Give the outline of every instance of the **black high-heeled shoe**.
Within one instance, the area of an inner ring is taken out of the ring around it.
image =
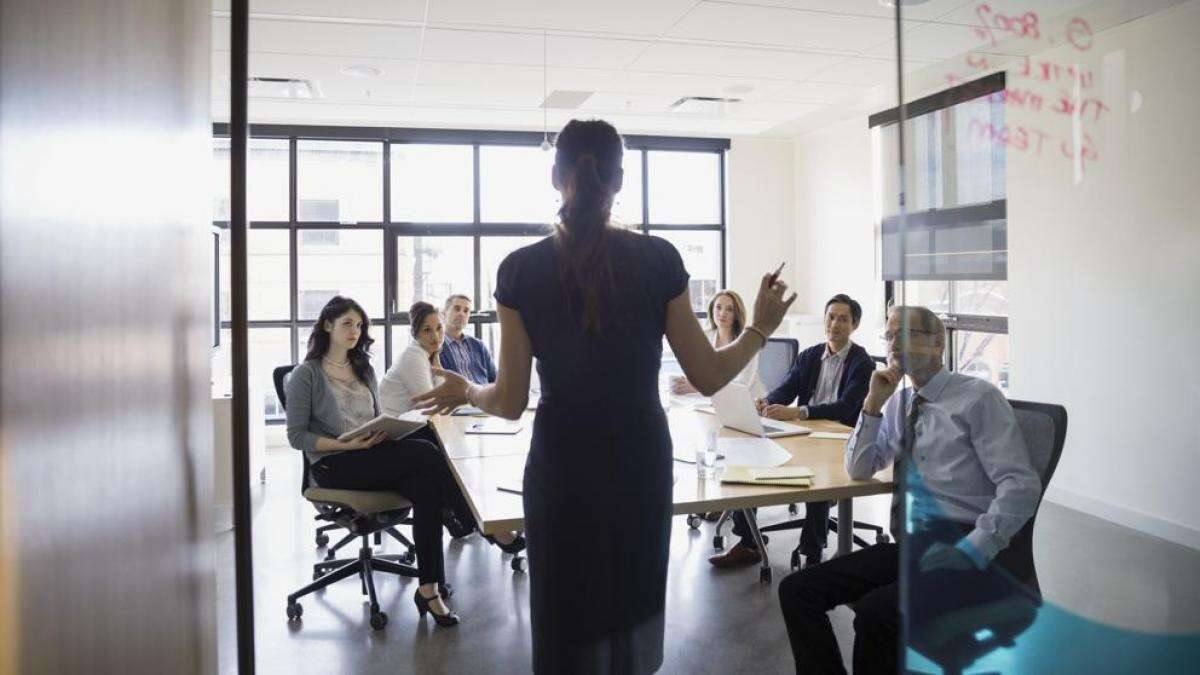
[[[449,627],[457,625],[460,621],[460,617],[455,612],[449,612],[446,614],[439,614],[430,607],[432,600],[441,596],[436,595],[431,598],[424,598],[419,588],[414,591],[414,603],[416,604],[420,617],[424,617],[427,613],[432,615],[438,626],[445,627]]]
[[[484,535],[485,540],[498,547],[506,553],[514,555],[524,551],[526,547],[526,541],[523,535],[517,534],[512,542],[506,544],[502,544],[491,535]]]

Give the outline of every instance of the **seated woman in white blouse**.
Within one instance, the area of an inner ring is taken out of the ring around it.
[[[433,376],[432,367],[440,367],[440,351],[443,345],[444,332],[441,315],[431,303],[419,301],[413,304],[409,311],[411,339],[408,345],[385,375],[379,386],[380,409],[387,414],[395,416],[413,409],[412,399],[417,395],[426,393],[442,383],[443,378]],[[495,544],[507,553],[514,554],[524,549],[525,541],[519,532],[504,532],[495,536],[485,535],[486,539]],[[470,533],[471,528],[460,529],[457,525],[450,532],[457,537]]]
[[[710,300],[707,313],[710,327],[705,333],[715,348],[721,348],[737,339],[747,324],[747,313],[743,300],[734,290],[723,290],[716,293]],[[746,366],[732,381],[749,387],[753,397],[760,398],[766,394],[766,390],[758,375],[758,358],[756,354]],[[673,375],[670,380],[671,394],[682,395],[698,393],[695,387],[682,375]]]
[[[381,408],[384,413],[396,416],[411,410],[413,397],[431,390],[436,384],[440,384],[441,378],[436,381],[431,371],[434,365],[440,368],[439,356],[443,343],[444,330],[439,312],[428,302],[418,301],[412,305],[409,311],[412,338],[404,351],[400,353],[393,366],[386,373],[379,386]]]

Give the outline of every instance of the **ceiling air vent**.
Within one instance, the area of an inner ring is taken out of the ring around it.
[[[576,109],[592,96],[594,92],[587,91],[556,90],[547,95],[541,107],[548,109]]]
[[[675,101],[669,108],[672,112],[707,115],[722,115],[728,112],[733,104],[741,103],[742,99],[738,98],[733,98],[702,96],[686,96]]]
[[[318,99],[323,98],[323,94],[318,84],[311,80],[288,78],[266,77],[250,77],[248,83],[248,96],[252,98]]]

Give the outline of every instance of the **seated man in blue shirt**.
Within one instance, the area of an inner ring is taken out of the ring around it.
[[[488,384],[496,381],[496,369],[487,347],[479,340],[467,334],[465,330],[469,323],[472,304],[471,299],[465,295],[455,294],[447,299],[444,307],[445,331],[443,346],[439,357],[442,368],[459,373],[475,384]]]
[[[934,616],[957,603],[971,604],[997,575],[992,563],[1021,583],[1030,578],[1029,551],[1010,550],[1009,543],[1035,512],[1041,495],[1040,480],[1032,465],[1014,414],[1001,392],[989,382],[944,370],[942,360],[946,332],[940,318],[924,307],[899,307],[890,311],[885,336],[889,351],[889,368],[873,372],[857,425],[846,445],[845,466],[850,477],[865,480],[897,460],[897,477],[903,474],[913,516],[904,523],[902,502],[893,499],[892,535],[905,537],[911,548],[915,574],[909,577],[907,612]],[[798,672],[845,673],[827,612],[840,604],[852,604],[855,613],[854,672],[895,672],[898,664],[899,610],[899,546],[895,543],[875,545],[789,575],[779,586],[780,601]],[[896,391],[905,374],[914,386]]]
[[[860,304],[846,294],[837,294],[826,303],[824,319],[826,341],[808,348],[798,354],[785,381],[756,404],[761,415],[783,421],[799,421],[809,419],[831,419],[853,427],[858,416],[875,364],[864,348],[852,342],[850,338],[861,322],[862,310]],[[800,535],[800,550],[808,565],[820,563],[822,550],[827,538],[830,501],[806,502],[805,520]],[[710,557],[710,563],[718,567],[728,567],[758,563],[760,557],[750,532],[748,522],[739,511],[732,515],[734,533],[742,539],[726,553]]]

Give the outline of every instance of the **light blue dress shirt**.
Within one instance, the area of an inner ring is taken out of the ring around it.
[[[913,498],[910,517],[934,514],[942,518],[975,526],[957,546],[981,567],[1002,551],[1035,511],[1041,495],[1041,482],[1032,465],[1013,411],[1001,392],[989,382],[942,369],[916,392],[921,397],[911,464],[919,483],[908,491]],[[879,417],[861,413],[857,426],[847,441],[845,463],[848,474],[855,479],[866,479],[892,463],[901,450],[905,419],[914,391],[909,386],[891,395]]]

